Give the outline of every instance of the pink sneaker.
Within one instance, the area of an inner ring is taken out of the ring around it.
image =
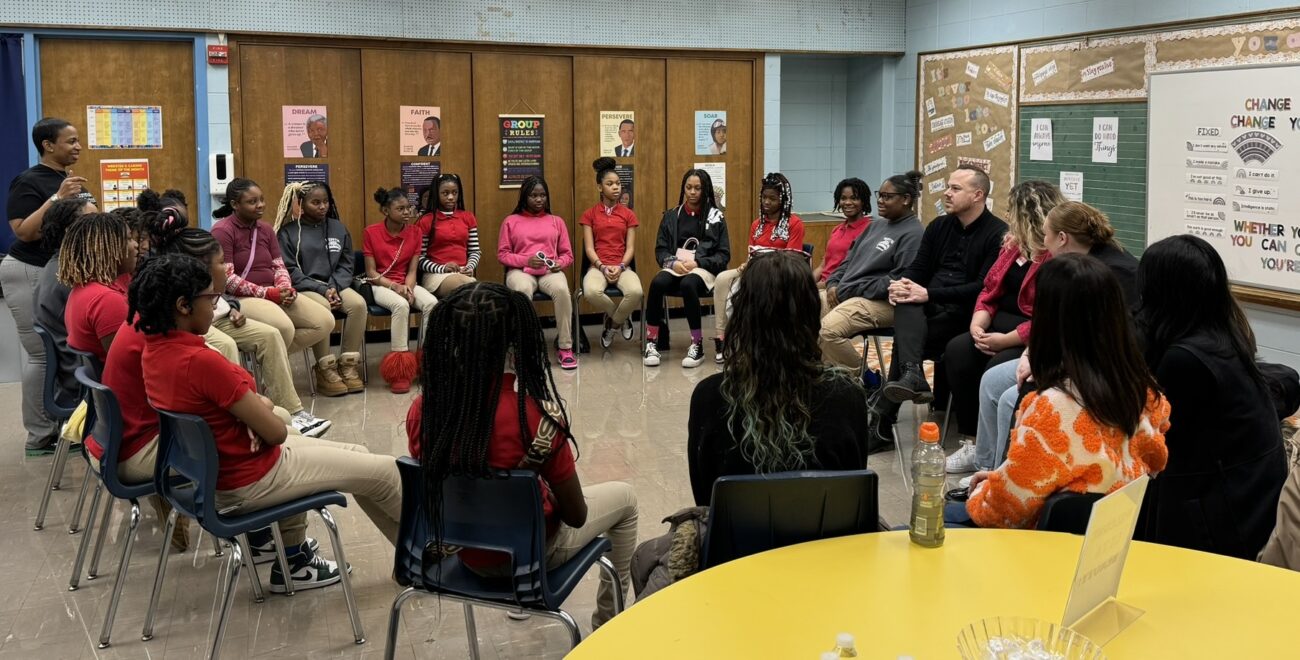
[[[567,370],[572,370],[577,368],[578,362],[576,357],[571,349],[559,349],[557,352],[560,368]]]

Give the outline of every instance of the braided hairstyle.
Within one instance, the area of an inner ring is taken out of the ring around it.
[[[128,309],[127,318],[138,331],[151,335],[162,334],[177,328],[175,305],[178,299],[192,300],[212,284],[207,265],[192,257],[180,254],[163,254],[147,259],[135,275],[128,290]]]
[[[138,241],[149,241],[149,229],[153,222],[153,218],[161,211],[144,211],[137,207],[124,207],[113,209],[110,213],[124,219],[133,237]],[[174,213],[175,209],[170,208],[167,210]]]
[[[544,178],[536,175],[532,175],[525,179],[521,187],[518,202],[512,213],[519,214],[527,210],[528,206],[527,204],[529,195],[534,187],[540,184],[547,195],[546,203],[544,207],[545,213],[551,214],[551,199],[549,193],[549,188]]]
[[[838,183],[835,189],[833,197],[833,209],[837,211],[840,210],[840,198],[846,188],[853,191],[855,197],[859,199],[862,205],[862,215],[869,215],[872,209],[871,204],[871,191],[867,183],[860,178],[853,177],[844,179]]]
[[[156,215],[149,229],[150,244],[154,254],[180,254],[196,258],[207,265],[222,249],[218,241],[208,232],[199,228],[189,227],[184,217],[178,213],[172,214],[164,212]]]
[[[438,385],[423,388],[420,452],[421,469],[436,540],[442,542],[442,483],[448,476],[461,475],[476,478],[491,478],[494,473],[487,462],[506,364],[513,363],[518,394],[518,431],[526,447],[534,436],[527,421],[526,400],[531,399],[542,408],[542,414],[558,427],[560,435],[572,440],[568,415],[553,378],[541,326],[529,298],[500,284],[480,281],[460,287],[438,302],[429,316],[424,346],[421,382]],[[549,407],[559,416],[545,410]]]
[[[111,213],[93,213],[81,216],[67,228],[60,252],[58,279],[65,286],[74,287],[92,282],[107,284],[119,278],[123,262],[133,256],[130,245],[131,229],[123,216]]]
[[[53,203],[44,215],[41,228],[41,249],[52,254],[59,252],[66,232],[70,225],[83,215],[90,201],[78,196],[62,199]]]
[[[711,177],[706,170],[693,168],[686,171],[682,178],[679,193],[678,207],[683,206],[685,202],[685,185],[690,177],[695,176],[699,178],[702,186],[701,201],[701,212],[703,217],[707,218],[711,209],[722,209],[717,202],[716,193]]]
[[[272,229],[277,232],[283,225],[297,220],[301,217],[302,207],[308,196],[318,188],[324,188],[328,201],[326,218],[339,219],[339,215],[332,191],[326,182],[319,180],[311,180],[304,182],[295,182],[286,185],[284,189],[276,211]]]
[[[146,189],[139,194],[136,199],[136,206],[142,211],[151,211],[160,212],[167,208],[188,209],[188,204],[186,197],[182,191],[175,189],[166,189],[161,194],[151,189]]]
[[[789,221],[792,214],[792,192],[790,183],[784,175],[778,172],[768,173],[763,179],[760,191],[767,190],[773,190],[777,192],[780,198],[780,215],[777,221],[776,228],[773,233],[773,238],[780,239],[789,238]],[[766,217],[760,214],[753,238],[758,239],[765,233]]]
[[[213,218],[220,219],[234,214],[234,206],[244,194],[254,187],[259,187],[255,182],[250,179],[239,177],[232,180],[227,186],[225,195],[222,198],[222,204],[212,212]]]

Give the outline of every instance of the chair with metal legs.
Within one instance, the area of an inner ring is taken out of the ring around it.
[[[232,543],[219,618],[209,657],[215,660],[219,657],[241,567],[248,567],[255,598],[260,601],[262,594],[246,536],[248,532],[270,526],[278,549],[284,547],[276,521],[308,511],[317,511],[329,532],[336,560],[340,569],[342,587],[356,643],[364,644],[365,638],[355,600],[343,546],[336,522],[327,507],[331,505],[347,506],[346,497],[335,491],[325,491],[249,513],[235,515],[216,509],[216,490],[218,458],[211,430],[202,418],[192,415],[160,410],[160,430],[154,480],[157,491],[172,507],[163,538],[169,539],[179,513],[192,518],[207,532]],[[142,634],[144,641],[152,639],[154,632],[154,618],[164,579],[170,544],[164,541]],[[281,551],[278,558],[286,583],[286,595],[293,595],[293,584],[286,558]]]
[[[73,414],[78,402],[60,402],[57,398],[58,389],[57,384],[59,364],[57,347],[52,335],[42,325],[36,324],[32,328],[40,338],[45,349],[45,376],[43,384],[43,407],[46,415],[61,425]],[[56,449],[46,486],[43,491],[34,526],[36,531],[43,529],[50,498],[52,491],[59,490],[66,461],[71,445],[60,436],[56,444]]]
[[[573,294],[573,323],[575,338],[575,349],[579,352],[590,352],[590,346],[581,323],[579,304],[586,294],[582,279],[591,266],[589,259],[584,254],[582,261],[582,267],[579,271],[578,285]],[[611,299],[624,297],[623,291],[613,284],[607,284],[604,290],[605,295]],[[639,311],[640,315],[641,337],[645,332],[645,314],[646,304],[645,299],[643,295]],[[627,266],[628,270],[635,274],[635,267],[636,263],[635,258]]]
[[[415,595],[434,595],[463,603],[469,647],[469,659],[478,660],[479,651],[473,606],[483,606],[515,612],[521,611],[559,620],[567,628],[572,648],[582,640],[576,621],[560,607],[593,564],[598,565],[615,586],[615,613],[624,610],[623,593],[617,570],[604,555],[611,548],[610,541],[600,536],[560,566],[545,566],[546,544],[540,487],[535,472],[519,469],[503,473],[501,479],[476,479],[450,476],[443,484],[443,544],[493,550],[510,555],[513,578],[483,578],[467,568],[455,554],[439,561],[425,508],[425,491],[419,463],[405,456],[397,461],[404,491],[393,573],[399,584],[409,587],[398,595],[391,605],[385,659],[394,658],[403,604]]]

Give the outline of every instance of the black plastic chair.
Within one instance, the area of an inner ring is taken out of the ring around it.
[[[259,603],[263,598],[246,537],[247,532],[270,527],[278,550],[278,559],[285,579],[286,595],[293,595],[293,586],[277,521],[306,511],[317,511],[329,532],[356,643],[361,645],[365,640],[350,581],[349,571],[337,525],[327,506],[347,506],[346,498],[337,491],[325,491],[245,514],[227,515],[215,508],[218,459],[215,442],[207,423],[199,416],[160,410],[160,429],[154,484],[157,491],[172,507],[164,532],[158,567],[142,634],[144,641],[152,640],[155,613],[165,574],[170,545],[166,540],[171,538],[178,514],[192,518],[206,531],[217,538],[229,541],[233,547],[228,560],[228,573],[218,622],[209,657],[216,660],[219,656],[241,567],[247,563],[255,598]]]
[[[354,254],[355,263],[354,268],[354,277],[364,277],[366,270],[363,250],[357,250]],[[376,304],[372,304],[367,300],[367,312],[369,316],[387,317],[391,315],[391,311],[386,308]],[[408,312],[413,315],[421,316],[422,312],[417,308],[412,307]],[[422,324],[428,321],[422,318],[418,321]],[[364,350],[364,341],[363,344],[363,356],[365,355]],[[408,343],[409,341],[409,327],[408,329]],[[367,362],[363,357],[363,363]]]
[[[575,334],[579,337],[574,345],[580,347],[580,353],[590,353],[590,345],[580,320],[579,302],[585,295],[582,279],[591,266],[590,261],[584,249],[581,268],[579,272],[578,286],[573,295],[574,322]],[[604,290],[605,295],[610,298],[620,298],[624,296],[622,290],[609,283]],[[644,336],[645,314],[645,296],[643,295],[639,309],[641,330],[641,336]],[[629,271],[636,273],[636,261],[634,257],[627,267]]]
[[[33,329],[41,340],[45,351],[45,370],[42,403],[46,415],[61,425],[71,417],[80,400],[68,402],[60,401],[58,395],[59,351],[52,335],[42,325],[34,324]],[[34,529],[38,531],[43,529],[50,498],[52,491],[59,490],[67,458],[72,445],[60,436],[57,441],[53,460],[34,524]],[[80,516],[74,516],[69,533],[75,533]]]
[[[1081,535],[1086,532],[1094,503],[1101,499],[1105,495],[1097,493],[1080,493],[1061,491],[1048,497],[1041,512],[1036,530],[1062,532]]]
[[[764,475],[737,475],[720,477],[713,485],[701,570],[764,551],[809,541],[878,531],[878,477],[873,471],[864,469],[848,471],[813,471],[787,472]]]
[[[502,473],[501,479],[474,479],[450,476],[443,484],[443,544],[501,552],[509,555],[513,578],[484,578],[465,567],[456,554],[438,561],[439,555],[430,547],[434,542],[419,463],[408,456],[396,459],[403,486],[403,502],[393,570],[394,578],[407,588],[396,597],[391,607],[385,658],[393,659],[403,606],[411,596],[433,594],[463,603],[471,659],[480,657],[472,604],[511,611],[521,610],[562,621],[569,633],[572,648],[581,641],[581,632],[571,615],[559,608],[594,563],[617,585],[615,592],[616,611],[622,612],[624,604],[618,572],[603,554],[612,548],[608,539],[596,538],[566,563],[553,567],[545,566],[546,543],[540,487],[535,472],[518,470]]]

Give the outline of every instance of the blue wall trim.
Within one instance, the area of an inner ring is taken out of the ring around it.
[[[43,116],[41,110],[39,59],[39,50],[36,37],[33,32],[23,32],[23,59],[25,96],[28,121],[32,125]],[[29,166],[35,165],[39,160],[39,154],[34,144],[28,142],[29,159]]]
[[[209,230],[212,222],[209,168],[209,108],[207,70],[206,39],[202,34],[194,38],[193,43],[194,61],[193,65],[194,85],[196,165],[197,173],[196,186],[198,197],[190,211],[192,219],[197,212],[198,225]]]

